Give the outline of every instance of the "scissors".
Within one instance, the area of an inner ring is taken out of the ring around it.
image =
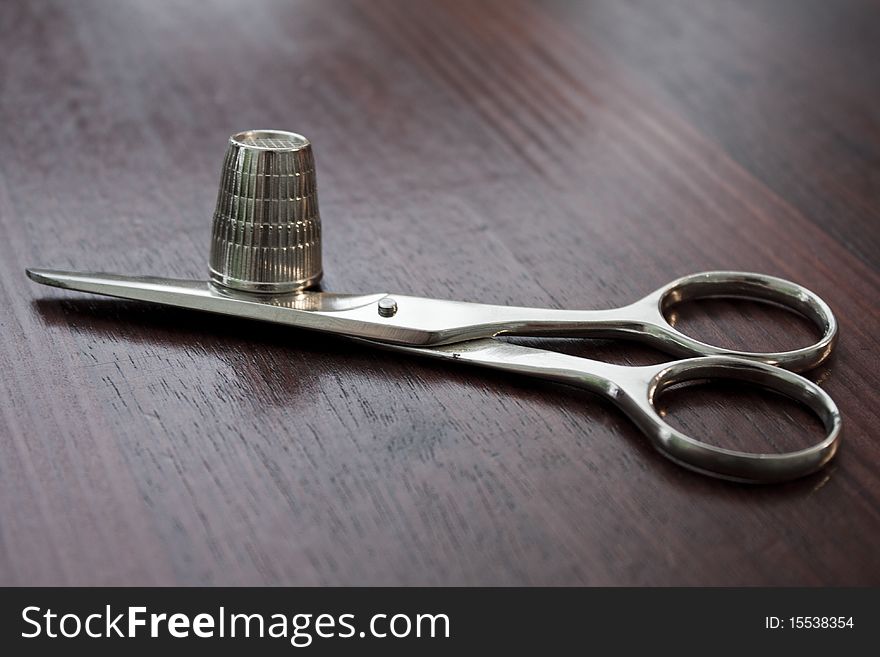
[[[834,402],[818,385],[792,372],[810,370],[826,360],[836,342],[838,326],[831,309],[818,295],[795,283],[767,275],[729,271],[704,272],[677,279],[629,305],[613,309],[588,311],[502,306],[381,293],[358,295],[305,291],[274,295],[241,292],[212,282],[94,273],[81,273],[29,268],[26,274],[36,282],[61,288],[258,320],[348,337],[385,349],[527,375],[586,389],[610,399],[634,421],[660,453],[688,469],[723,479],[753,483],[784,482],[819,470],[833,458],[839,443],[842,418]],[[822,420],[827,434],[821,441],[805,449],[784,453],[750,453],[721,448],[687,435],[665,422],[654,405],[665,388],[682,382],[717,378],[742,380],[778,392],[806,405]],[[811,346],[790,351],[764,353],[733,350],[706,344],[683,334],[667,321],[666,312],[676,303],[709,296],[746,298],[783,305],[811,319],[821,329],[822,337]],[[622,366],[501,341],[498,336],[616,337],[640,341],[683,359],[646,366]]]
[[[27,275],[34,281],[55,287],[265,321],[343,336],[385,349],[532,376],[582,388],[609,398],[629,416],[663,455],[691,470],[729,480],[759,483],[780,482],[810,474],[827,464],[837,451],[842,423],[838,409],[828,395],[815,384],[792,372],[812,369],[829,356],[837,338],[837,323],[831,309],[819,296],[792,282],[760,274],[720,271],[685,276],[622,308],[591,311],[514,307],[385,294],[340,294],[311,290],[322,278],[321,229],[311,142],[300,134],[278,130],[248,130],[229,137],[214,217],[209,265],[210,280],[199,281],[28,268]],[[819,416],[827,430],[824,439],[808,448],[781,454],[746,453],[717,447],[684,434],[665,422],[655,407],[658,396],[669,386],[688,381],[715,378],[737,379],[774,390],[803,403]],[[664,313],[678,303],[698,297],[746,297],[783,305],[811,319],[823,333],[817,344],[796,350],[772,353],[737,351],[709,345],[683,334],[667,321]],[[503,336],[616,337],[642,341],[683,359],[641,367],[615,365],[497,340]]]

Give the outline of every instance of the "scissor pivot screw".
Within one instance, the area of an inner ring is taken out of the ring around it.
[[[397,302],[392,298],[386,297],[378,301],[378,312],[381,317],[391,317],[395,315],[398,309]]]

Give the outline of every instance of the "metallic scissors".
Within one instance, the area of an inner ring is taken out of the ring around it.
[[[839,445],[841,415],[831,398],[814,383],[792,372],[813,369],[830,355],[839,329],[831,309],[819,296],[794,283],[767,275],[728,271],[705,272],[679,278],[626,307],[591,311],[500,306],[379,293],[351,295],[309,290],[321,279],[321,223],[318,211],[314,161],[310,142],[300,134],[276,130],[251,130],[232,135],[228,143],[214,215],[208,280],[199,281],[40,269],[26,270],[31,280],[56,287],[276,323],[353,338],[386,349],[528,375],[589,390],[613,401],[640,427],[660,453],[686,468],[719,478],[752,483],[782,482],[812,473],[831,461]],[[739,379],[786,395],[813,410],[825,425],[826,437],[806,449],[784,453],[750,453],[722,448],[689,436],[665,422],[654,405],[667,387],[688,381],[714,378]],[[737,351],[705,344],[682,333],[668,322],[664,313],[679,302],[706,297],[744,297],[783,305],[813,320],[823,335],[812,347],[774,353]],[[683,359],[640,367],[616,365],[501,341],[498,336],[616,337],[642,341]]]
[[[386,349],[528,375],[589,390],[609,398],[629,416],[664,456],[687,468],[715,477],[744,482],[782,482],[820,470],[836,453],[841,430],[841,415],[831,398],[814,383],[793,372],[811,369],[827,359],[837,339],[837,322],[827,303],[806,288],[782,279],[754,273],[722,271],[695,274],[675,280],[630,305],[608,310],[566,310],[490,305],[383,293],[359,295],[304,291],[275,295],[236,291],[213,282],[31,269],[26,272],[33,281],[61,288],[271,322],[353,338]],[[668,424],[655,409],[656,399],[665,388],[682,382],[715,378],[738,379],[782,393],[814,410],[825,426],[826,437],[811,447],[787,453],[759,454],[724,449],[689,436]],[[743,297],[782,304],[810,318],[822,330],[822,338],[812,346],[791,351],[768,353],[737,351],[709,345],[685,335],[668,322],[664,313],[677,302],[706,297]],[[668,353],[686,357],[676,361],[638,367],[617,365],[501,341],[497,336],[619,337],[645,342]]]

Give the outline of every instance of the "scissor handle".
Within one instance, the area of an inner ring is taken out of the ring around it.
[[[612,396],[645,433],[660,452],[675,462],[692,470],[723,479],[749,483],[779,483],[811,474],[826,465],[835,455],[840,440],[841,416],[833,400],[814,383],[797,374],[764,363],[726,356],[710,356],[630,369],[631,373],[620,385],[619,394]],[[807,406],[822,420],[827,435],[820,441],[805,449],[783,453],[751,453],[722,448],[691,437],[668,424],[657,411],[656,404],[659,395],[668,387],[682,382],[720,378],[746,381],[780,393]]]
[[[835,317],[829,306],[816,294],[804,287],[781,278],[755,273],[731,271],[714,271],[688,275],[671,282],[621,311],[635,311],[644,322],[640,327],[661,349],[682,355],[724,355],[755,360],[795,371],[805,371],[813,368],[826,359],[831,352],[837,339],[838,325]],[[822,336],[815,344],[794,350],[777,352],[752,352],[719,347],[696,340],[672,326],[666,318],[666,311],[676,304],[693,299],[732,297],[776,303],[797,312],[811,320],[822,332]]]
[[[453,362],[470,364],[522,375],[532,376],[585,389],[606,397],[620,407],[643,431],[660,452],[683,467],[718,478],[751,483],[777,483],[805,476],[823,467],[835,454],[840,436],[841,418],[837,407],[828,395],[814,383],[795,373],[761,362],[728,356],[708,356],[638,367],[612,364],[493,339],[480,339],[453,344],[431,347],[412,347],[367,341],[363,342],[384,348]],[[822,440],[806,449],[784,453],[752,453],[731,450],[715,446],[687,435],[666,422],[655,406],[659,396],[669,386],[688,381],[719,379],[741,380],[778,392],[806,405],[822,420],[827,434]]]

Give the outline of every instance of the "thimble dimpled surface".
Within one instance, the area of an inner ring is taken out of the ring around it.
[[[300,135],[284,131],[252,130],[231,136],[226,154],[213,222],[210,267],[211,278],[222,285],[243,290],[276,293],[295,291],[315,284],[321,279],[321,226],[317,200],[314,159],[309,141]]]

